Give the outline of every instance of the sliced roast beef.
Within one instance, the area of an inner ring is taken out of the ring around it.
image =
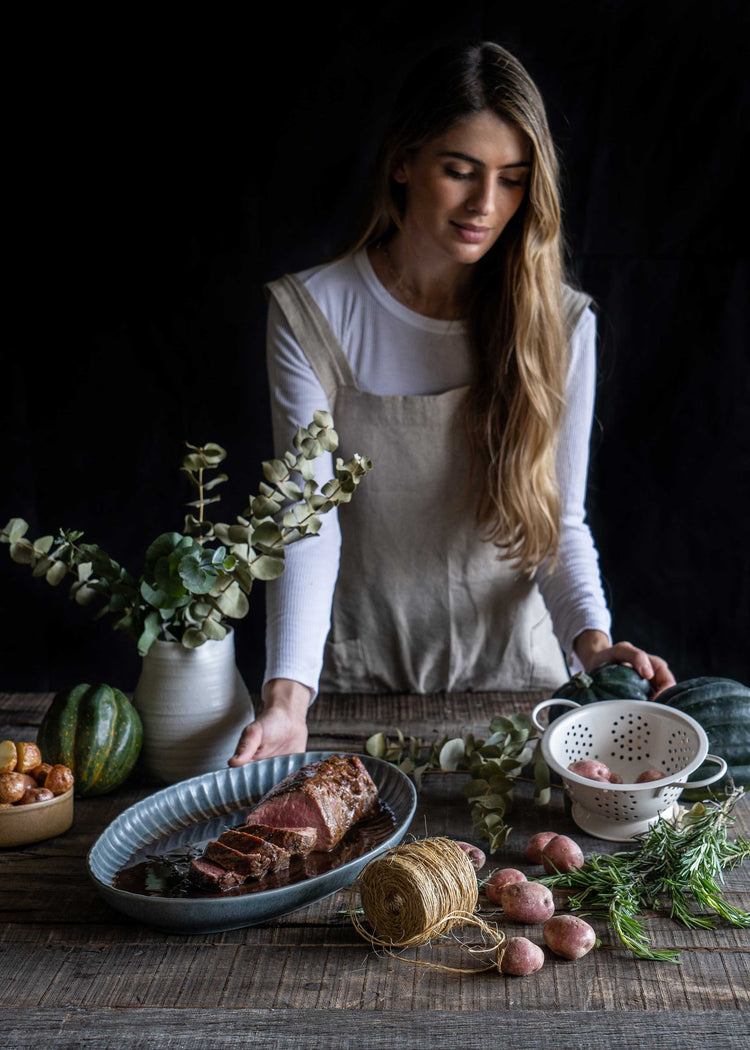
[[[231,830],[223,833],[219,838],[219,842],[243,854],[251,854],[256,853],[269,859],[270,865],[267,871],[276,871],[288,867],[290,862],[291,856],[288,851],[256,835],[239,830]]]
[[[269,856],[256,851],[249,854],[244,854],[220,842],[209,842],[204,852],[204,859],[244,878],[259,878],[271,869],[271,860]]]
[[[323,760],[303,766],[272,788],[250,812],[251,821],[281,828],[314,828],[316,832],[315,850],[321,852],[332,850],[352,825],[370,812],[376,802],[378,791],[362,761],[356,756],[333,755]]]
[[[262,824],[249,824],[236,830],[256,836],[285,850],[293,856],[306,856],[314,847],[317,835],[315,828],[303,828],[273,827]]]
[[[192,859],[190,866],[190,878],[196,885],[215,890],[223,890],[239,886],[245,881],[245,877],[210,862],[202,858]]]

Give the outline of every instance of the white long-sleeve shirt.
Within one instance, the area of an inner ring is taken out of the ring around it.
[[[372,269],[365,249],[354,255],[298,274],[329,322],[348,359],[359,389],[373,394],[418,396],[439,393],[471,383],[472,363],[465,322],[431,319],[409,309],[387,293]],[[557,467],[561,493],[562,513],[558,566],[551,575],[541,568],[538,583],[563,650],[571,661],[573,641],[586,628],[610,632],[610,618],[600,581],[597,553],[585,517],[584,505],[594,399],[596,323],[592,310],[584,311],[573,334],[566,390],[566,411],[560,437]],[[287,547],[285,573],[267,586],[266,667],[264,683],[277,676],[300,681],[317,693],[338,570],[341,539],[336,509],[323,516],[319,535]],[[309,425],[315,410],[329,408],[325,393],[275,301],[271,300],[268,318],[267,349],[275,454],[280,457],[291,445],[297,427]],[[333,474],[333,458],[329,453],[316,461],[316,478],[321,486]]]

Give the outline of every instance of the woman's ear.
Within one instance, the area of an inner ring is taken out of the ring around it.
[[[408,178],[405,160],[403,154],[400,159],[396,163],[393,170],[393,179],[399,183],[404,184],[408,183]]]

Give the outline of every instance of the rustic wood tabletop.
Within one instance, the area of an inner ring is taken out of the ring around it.
[[[739,929],[687,930],[658,913],[649,917],[649,932],[658,947],[682,950],[680,965],[639,960],[621,948],[605,923],[594,923],[602,945],[574,963],[549,955],[541,971],[525,978],[501,976],[495,971],[464,975],[416,965],[375,951],[355,931],[347,913],[347,891],[266,924],[207,936],[167,934],[130,921],[104,904],[86,875],[86,853],[97,837],[120,812],[160,787],[136,772],[128,783],[108,796],[76,800],[74,826],[58,838],[0,852],[1,921],[0,972],[3,1047],[149,1048],[286,1048],[485,1047],[499,1043],[514,1050],[553,1048],[737,1048],[749,1046],[750,935]],[[450,694],[439,696],[320,697],[311,712],[309,748],[361,752],[370,733],[399,728],[428,742],[469,727],[484,736],[493,714],[530,710],[540,694]],[[586,852],[609,852],[623,847],[585,836],[567,816],[561,792],[554,792],[550,807],[538,809],[522,786],[510,822],[514,826],[505,849],[488,859],[486,869],[513,866],[540,875],[523,857],[524,842],[534,831],[553,829],[577,839]],[[460,791],[462,774],[426,775],[410,832],[418,837],[443,835],[475,841],[468,806]],[[0,694],[0,739],[33,739],[51,694]],[[406,952],[408,958],[454,966],[472,965],[455,939]],[[737,907],[750,911],[750,864],[726,873],[726,898]],[[508,922],[494,914],[507,933],[542,942],[541,929]],[[750,836],[750,798],[738,802],[736,833]],[[492,918],[494,910],[480,893],[481,915]]]

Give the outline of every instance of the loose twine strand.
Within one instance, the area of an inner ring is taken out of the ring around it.
[[[496,925],[487,923],[474,913],[478,905],[478,885],[475,870],[467,854],[452,839],[436,837],[401,844],[370,862],[362,871],[350,891],[349,908],[352,923],[363,938],[395,959],[456,973],[476,973],[496,968],[500,971],[506,936]],[[467,969],[405,958],[392,952],[393,947],[405,949],[428,944],[435,938],[451,933],[457,926],[476,926],[490,943],[489,947],[471,947],[458,940],[471,953],[496,952],[495,960],[486,966]],[[373,932],[366,929],[356,912],[355,901],[358,890],[363,912]]]

